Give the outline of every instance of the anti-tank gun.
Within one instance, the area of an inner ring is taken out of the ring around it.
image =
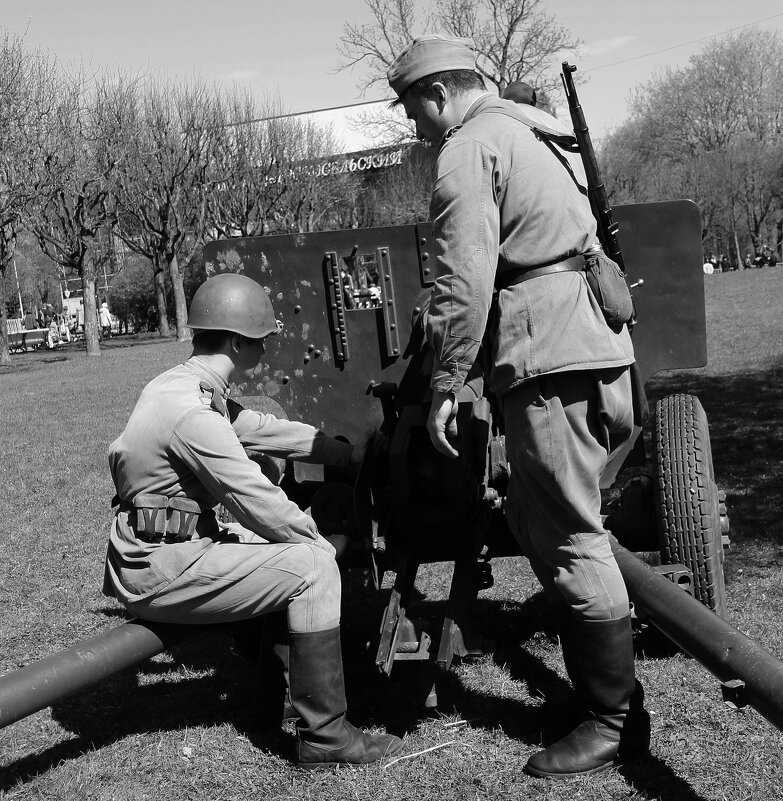
[[[452,461],[434,452],[425,428],[428,405],[429,356],[423,334],[427,299],[434,280],[430,225],[416,225],[212,243],[205,254],[211,271],[239,268],[270,287],[284,326],[274,364],[253,393],[270,395],[297,416],[357,440],[369,424],[383,433],[387,447],[370,453],[353,490],[294,469],[294,481],[316,486],[309,507],[321,527],[344,521],[362,547],[352,550],[348,566],[370,567],[377,587],[384,570],[396,575],[383,618],[375,662],[387,674],[398,660],[433,659],[443,667],[481,647],[471,624],[471,606],[478,592],[492,583],[491,558],[518,554],[501,512],[507,477],[502,422],[477,370],[460,395],[460,459]],[[601,483],[610,489],[621,470],[628,479],[605,510],[620,564],[639,614],[654,614],[650,621],[725,681],[736,680],[745,669],[726,664],[726,653],[737,652],[740,635],[725,623],[724,546],[728,546],[728,517],[713,474],[707,420],[697,397],[676,395],[658,401],[652,416],[652,459],[647,458],[640,426],[633,443],[611,460]],[[639,325],[634,328],[637,390],[659,370],[702,366],[707,362],[700,222],[697,206],[686,200],[609,208],[571,77],[572,68],[564,64],[564,78],[590,185],[589,189],[604,248],[626,269],[630,285],[645,288],[634,297]],[[454,563],[446,615],[436,629],[410,619],[407,614],[418,568],[429,561]],[[706,638],[681,626],[695,604],[710,615],[697,629],[719,628]],[[781,720],[779,704],[767,698],[754,704],[772,719]],[[660,565],[649,569],[627,551],[658,553]],[[773,681],[783,682],[779,664]]]
[[[349,534],[355,543],[345,556],[345,569],[368,569],[378,588],[386,571],[394,575],[375,653],[377,668],[388,674],[399,660],[429,660],[443,667],[482,648],[470,617],[477,594],[492,583],[491,558],[519,555],[501,512],[507,477],[502,423],[477,367],[460,396],[460,459],[452,461],[434,451],[425,428],[431,358],[424,337],[424,315],[434,275],[431,226],[419,225],[226,240],[210,243],[204,251],[208,272],[242,271],[268,289],[283,326],[255,382],[239,388],[243,403],[258,410],[305,420],[357,443],[370,428],[381,432],[353,483],[345,472],[299,463],[287,467],[282,483],[291,498],[310,510],[323,532]],[[647,459],[640,429],[633,444],[613,459],[602,480],[608,489],[621,471],[628,478],[606,510],[606,524],[616,539],[615,552],[637,611],[718,676],[736,703],[749,703],[783,729],[783,665],[726,623],[722,564],[728,521],[712,468],[707,420],[697,398],[683,394],[661,399],[652,415],[652,459]],[[699,367],[707,363],[700,220],[697,207],[687,200],[616,207],[610,211],[630,283],[644,286],[634,297],[639,322],[633,335],[640,386],[659,370]],[[195,631],[133,622],[0,679],[0,725],[5,725],[162,650]],[[434,625],[408,617],[416,576],[421,564],[454,563],[446,615]],[[630,552],[658,553],[660,565],[651,569]]]
[[[490,558],[518,553],[501,514],[507,471],[501,422],[477,369],[460,396],[460,459],[452,461],[435,453],[426,430],[430,357],[423,336],[423,318],[434,277],[429,224],[419,225],[243,239],[211,243],[204,252],[210,271],[240,269],[269,288],[283,327],[257,385],[243,387],[243,402],[271,411],[280,410],[356,441],[372,426],[383,432],[387,447],[370,455],[353,492],[318,466],[294,465],[284,488],[311,512],[325,530],[347,520],[365,547],[352,551],[353,564],[396,574],[376,661],[388,673],[396,659],[434,658],[443,665],[471,651],[469,606],[477,591],[491,582]],[[699,510],[667,508],[663,499],[687,497],[691,492],[658,486],[657,479],[691,481],[677,469],[692,441],[695,426],[700,450],[708,454],[707,425],[696,399],[675,395],[656,412],[659,467],[648,469],[639,436],[634,447],[614,459],[603,480],[608,487],[622,467],[636,462],[639,468],[610,512],[612,532],[633,551],[660,551],[665,571],[712,609],[724,611],[722,529],[726,524],[709,464],[699,480]],[[699,213],[689,200],[615,208],[614,212],[624,234],[625,259],[631,281],[644,280],[646,291],[635,299],[641,323],[633,333],[642,381],[659,370],[700,366],[707,362]],[[429,562],[455,562],[448,612],[441,631],[418,631],[405,614],[418,567]],[[659,530],[673,518],[681,546],[663,543]],[[376,302],[346,301],[346,292],[374,288]],[[656,230],[668,229],[670,246],[662,252]],[[690,419],[688,432],[670,431]]]

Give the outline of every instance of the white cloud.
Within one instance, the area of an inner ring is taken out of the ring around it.
[[[586,44],[581,50],[581,54],[585,56],[600,56],[608,54],[621,48],[636,40],[639,37],[630,36],[619,36],[606,39],[597,40]]]

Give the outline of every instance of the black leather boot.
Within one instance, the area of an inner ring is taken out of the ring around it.
[[[287,614],[284,610],[264,616],[264,624],[258,661],[259,677],[261,684],[260,694],[262,723],[270,727],[279,727],[283,722],[294,720],[298,717],[291,704],[289,690],[289,669],[290,653]]]
[[[559,739],[572,730],[590,715],[584,697],[584,691],[579,662],[577,637],[570,607],[558,607],[553,610],[555,619],[565,668],[573,689],[573,693],[562,699],[547,701],[537,710],[544,737],[544,742],[552,742]]]
[[[297,761],[300,767],[308,769],[332,766],[338,764],[366,764],[397,753],[402,748],[402,742],[397,736],[386,734],[369,734],[353,726],[346,718],[346,703],[339,627],[327,631],[290,634],[290,692],[292,704],[299,716],[298,728]]]
[[[295,720],[297,716],[291,705],[288,689],[289,654],[287,615],[285,610],[240,622],[235,625],[233,631],[235,650],[256,668],[257,676],[257,695],[259,707],[259,723],[264,728],[278,728],[286,721]]]
[[[573,621],[584,698],[590,713],[590,718],[582,722],[567,736],[530,758],[525,768],[528,773],[541,777],[560,778],[597,772],[611,767],[616,760],[640,755],[649,749],[650,720],[642,705],[643,693],[634,676],[634,659],[630,615],[616,620],[600,621]]]

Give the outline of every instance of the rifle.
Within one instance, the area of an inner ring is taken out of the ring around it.
[[[602,180],[589,131],[576,91],[573,75],[577,68],[563,61],[561,78],[563,83],[579,151],[586,175],[588,196],[593,214],[597,221],[598,235],[605,253],[625,271],[623,258],[617,236],[618,226],[613,219],[604,184]]]
[[[587,182],[587,191],[593,215],[597,223],[597,233],[604,251],[619,267],[622,272],[626,272],[625,265],[617,235],[619,227],[613,218],[606,191],[600,172],[586,120],[576,92],[573,75],[577,68],[567,62],[563,62],[561,76],[568,104],[578,148],[584,168]],[[634,423],[639,425],[649,417],[649,410],[643,381],[638,365],[635,361],[631,366],[631,378],[633,387]],[[637,322],[635,304],[633,314],[628,324],[628,330],[632,331]],[[630,289],[643,284],[643,279],[639,279]]]

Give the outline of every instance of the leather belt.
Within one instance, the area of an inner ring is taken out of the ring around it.
[[[509,288],[511,286],[546,275],[564,272],[581,272],[585,270],[586,261],[585,256],[580,254],[558,262],[540,267],[528,268],[521,268],[517,270],[506,271],[500,275],[497,284],[499,289]]]

